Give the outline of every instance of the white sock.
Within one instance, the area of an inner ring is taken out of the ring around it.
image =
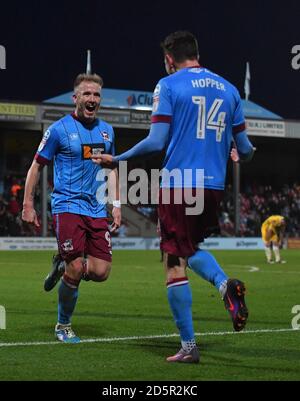
[[[219,288],[220,296],[221,294],[222,299],[224,299],[225,293],[226,295],[227,287],[227,280],[224,280],[221,284]]]
[[[56,325],[55,329],[58,330],[62,330],[66,328],[70,328],[71,327],[71,323],[67,324],[62,324],[58,322]]]
[[[267,261],[270,262],[272,258],[271,248],[266,246],[265,248],[266,258],[267,256]]]
[[[279,247],[277,246],[273,246],[273,249],[275,257],[275,261],[278,262],[280,261],[280,254]]]
[[[183,350],[188,353],[194,348],[196,347],[196,343],[194,339],[193,340],[185,341],[182,340],[181,343]]]

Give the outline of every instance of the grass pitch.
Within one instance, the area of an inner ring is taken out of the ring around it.
[[[263,251],[223,251],[213,252],[227,274],[245,281],[247,289],[247,303],[250,313],[249,320],[245,332],[234,334],[230,320],[218,293],[213,287],[190,271],[189,275],[193,294],[193,306],[194,326],[201,355],[200,365],[168,364],[164,358],[177,351],[180,345],[175,326],[167,303],[164,271],[159,259],[159,251],[115,251],[113,269],[109,280],[103,283],[81,282],[80,295],[72,323],[73,329],[85,342],[78,344],[60,344],[54,340],[54,327],[57,316],[57,288],[48,294],[43,291],[43,280],[51,265],[52,252],[0,251],[0,304],[6,308],[7,329],[0,331],[0,380],[47,380],[146,381],[255,380],[300,380],[300,331],[291,330],[292,307],[300,304],[300,251],[281,251],[288,264],[282,265],[266,265]]]

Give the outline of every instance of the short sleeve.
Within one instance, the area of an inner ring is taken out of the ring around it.
[[[165,79],[161,79],[157,84],[153,94],[153,104],[151,120],[152,123],[159,122],[167,122],[167,123],[171,122],[172,114],[172,108],[171,95],[170,90],[167,84]]]
[[[58,150],[60,142],[59,141],[59,136],[57,130],[53,127],[49,127],[45,132],[36,153],[35,157],[36,161],[40,164],[49,164]]]
[[[233,122],[232,126],[233,126],[232,130],[233,134],[237,134],[240,132],[245,131],[246,127],[245,122],[244,112],[243,112],[241,99],[239,94],[237,90],[236,91],[235,98],[236,104],[234,113],[233,118]]]
[[[111,135],[112,139],[110,152],[112,156],[115,156],[115,134],[113,128],[111,130]]]

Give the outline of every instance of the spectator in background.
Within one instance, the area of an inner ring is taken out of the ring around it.
[[[21,182],[21,180],[19,179],[14,179],[11,188],[10,193],[11,191],[11,195],[17,198],[18,196],[19,191],[22,189]]]
[[[8,210],[15,218],[18,215],[21,210],[20,206],[16,198],[16,196],[11,196],[8,206]]]
[[[4,198],[2,194],[0,194],[0,236],[4,236],[8,234],[7,225],[7,205],[8,205]]]

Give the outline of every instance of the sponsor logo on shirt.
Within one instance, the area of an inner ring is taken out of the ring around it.
[[[102,144],[82,144],[82,158],[83,160],[87,160],[91,159],[92,156],[96,156],[99,155],[105,151],[105,146],[102,142]]]

